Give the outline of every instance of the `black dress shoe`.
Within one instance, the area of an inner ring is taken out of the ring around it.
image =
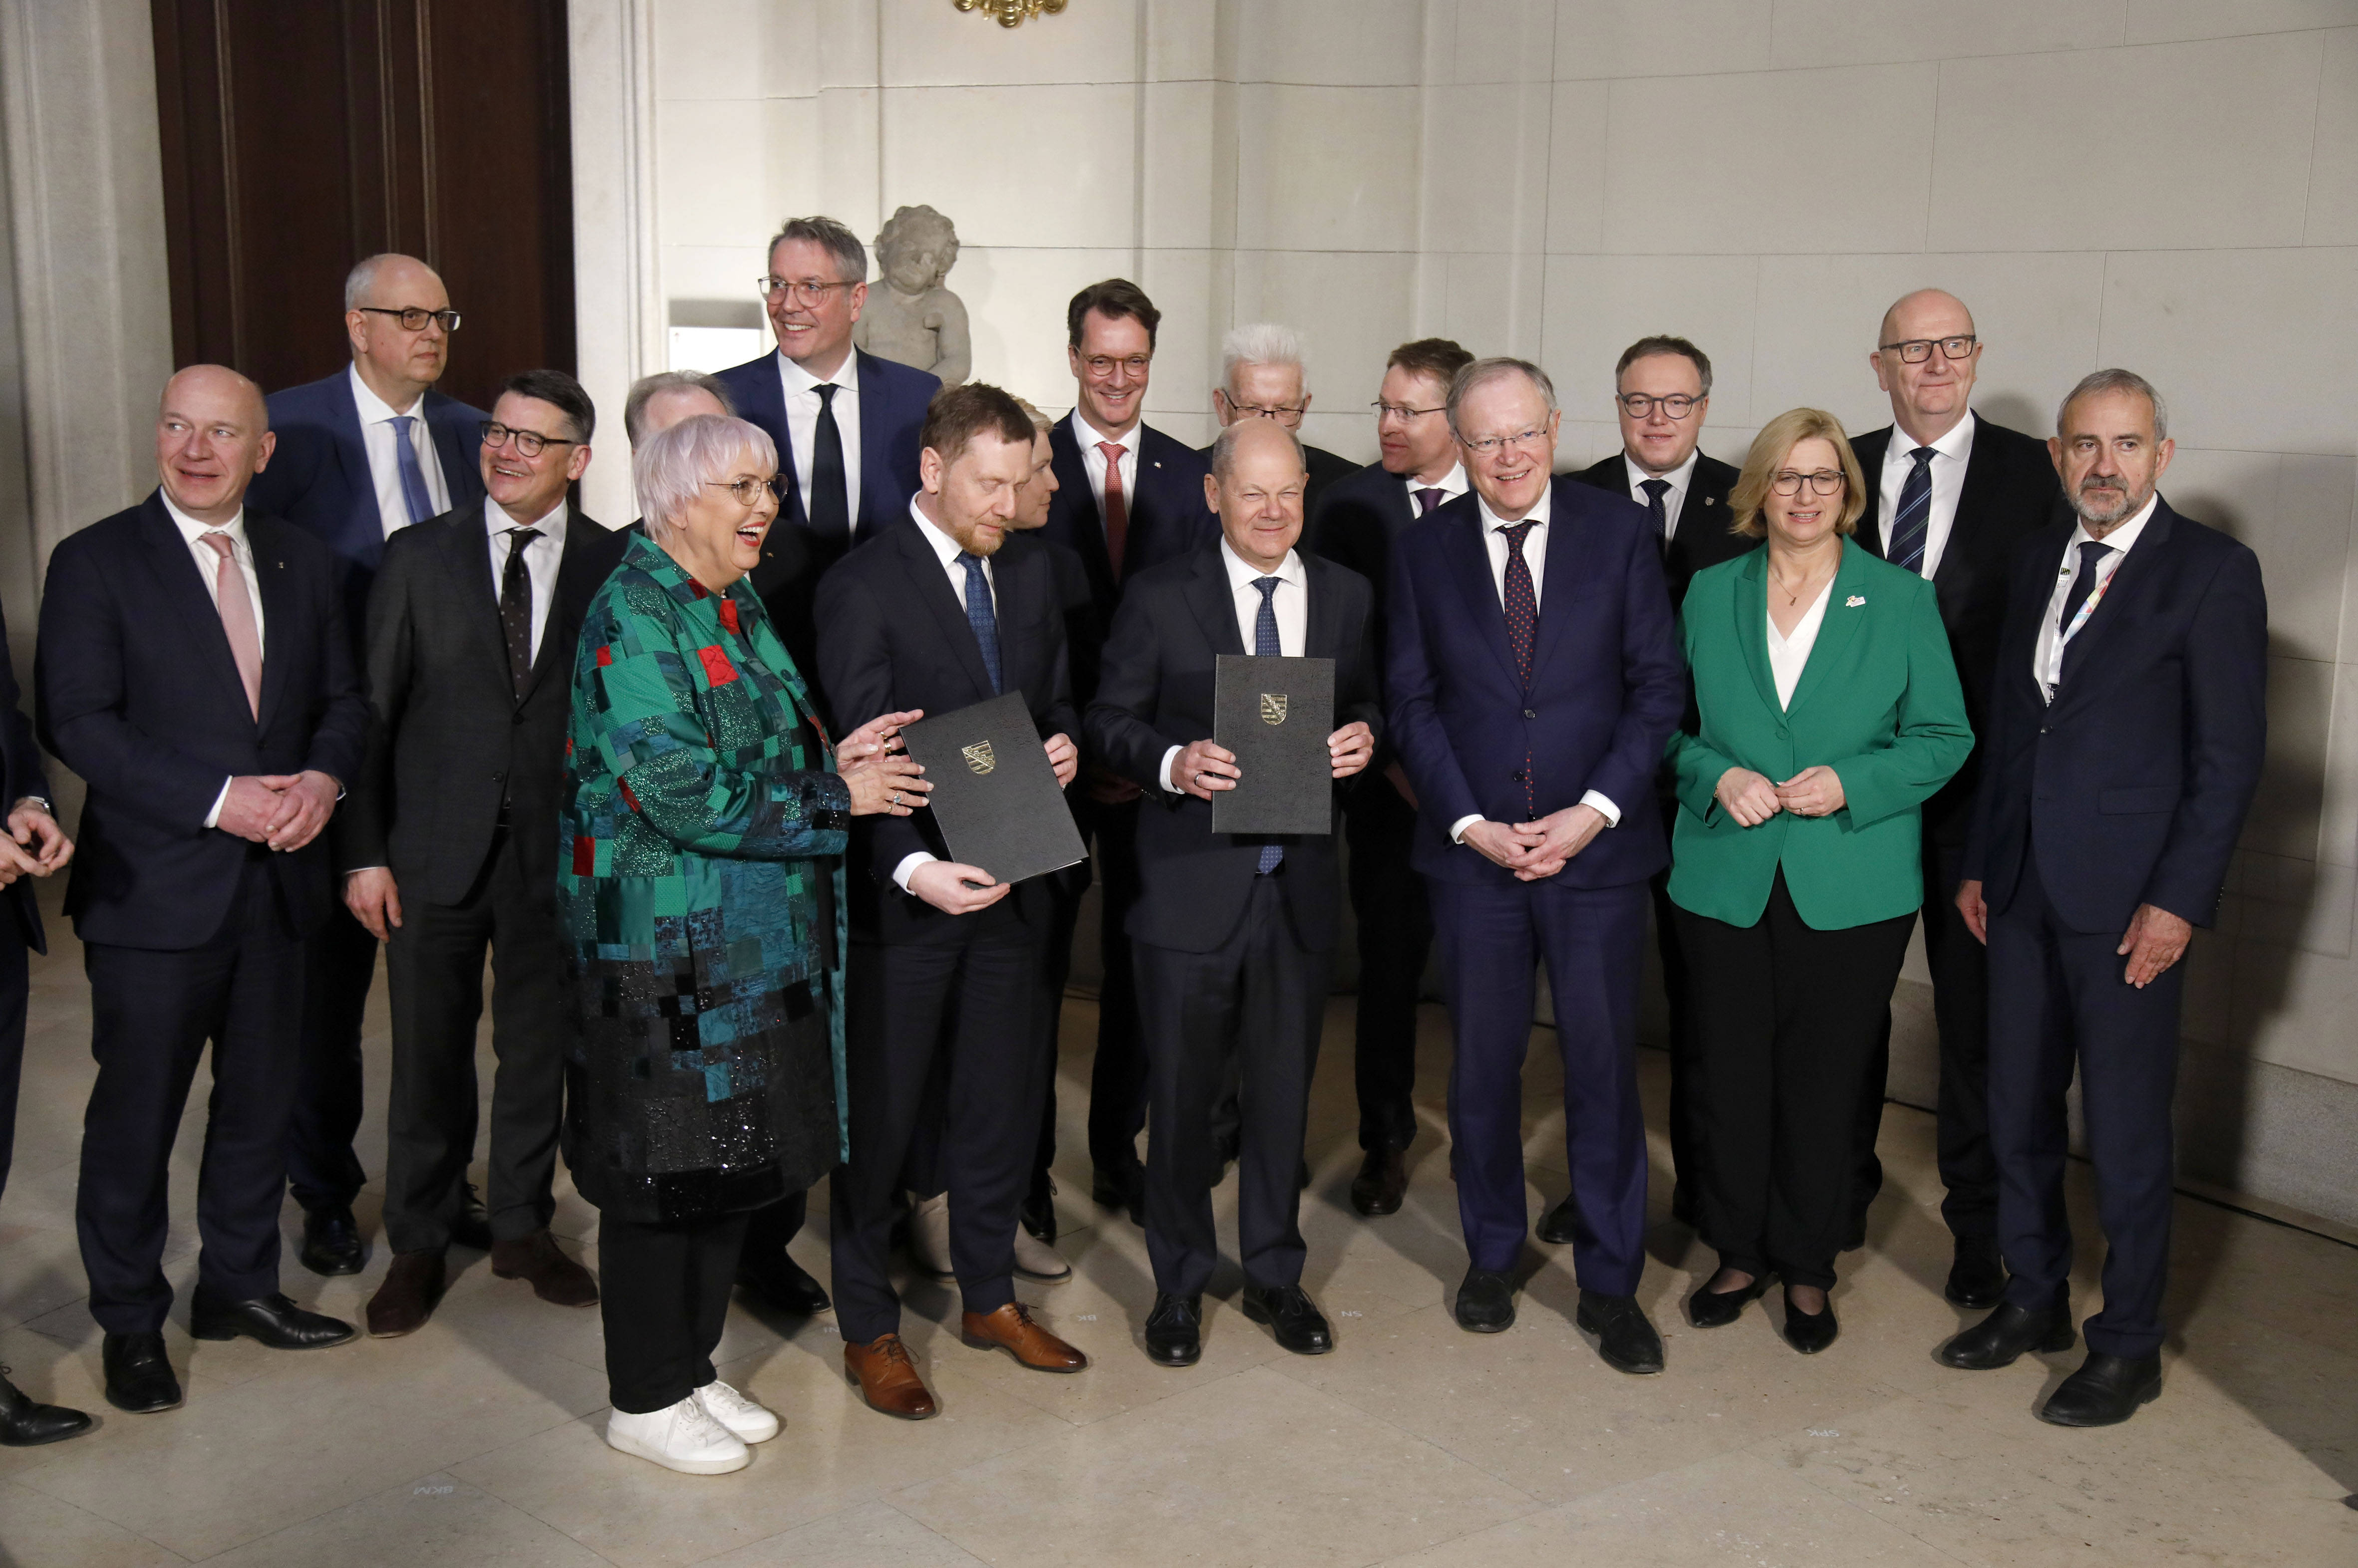
[[[103,1336],[102,1357],[106,1399],[118,1409],[133,1413],[147,1413],[178,1408],[183,1401],[182,1390],[166,1355],[161,1332],[117,1334],[109,1332]]]
[[[2129,1419],[2139,1406],[2157,1399],[2161,1388],[2161,1368],[2158,1354],[2139,1357],[2122,1357],[2091,1350],[2082,1367],[2065,1380],[2037,1412],[2040,1421],[2066,1427],[2093,1427],[2118,1424]]]
[[[1757,1276],[1747,1285],[1732,1292],[1715,1292],[1700,1288],[1688,1299],[1689,1320],[1698,1330],[1725,1326],[1736,1321],[1746,1305],[1764,1293],[1768,1283],[1766,1275]]]
[[[1599,1357],[1617,1370],[1634,1375],[1660,1374],[1664,1368],[1664,1351],[1660,1336],[1632,1295],[1610,1295],[1582,1290],[1574,1319],[1577,1328],[1599,1336]]]
[[[1279,1346],[1293,1354],[1310,1356],[1327,1354],[1335,1347],[1330,1325],[1304,1290],[1297,1285],[1270,1289],[1247,1284],[1241,1297],[1242,1312],[1249,1321],[1270,1325]]]
[[[1838,1336],[1839,1325],[1830,1301],[1824,1310],[1815,1314],[1805,1313],[1795,1307],[1790,1287],[1785,1293],[1785,1314],[1782,1334],[1789,1345],[1803,1355],[1814,1355],[1829,1347]]]
[[[1096,1204],[1104,1208],[1126,1210],[1133,1223],[1143,1226],[1144,1191],[1144,1173],[1142,1165],[1134,1162],[1123,1167],[1096,1169],[1093,1176],[1092,1197]]]
[[[1986,1237],[1957,1237],[1952,1264],[1944,1287],[1944,1294],[1952,1303],[1973,1309],[1986,1309],[1996,1305],[2003,1297],[2007,1278],[1996,1240]]]
[[[1201,1294],[1178,1295],[1159,1291],[1145,1325],[1144,1342],[1149,1358],[1163,1367],[1184,1368],[1196,1364],[1201,1355]]]
[[[276,1292],[241,1302],[220,1302],[200,1286],[190,1299],[190,1332],[193,1337],[209,1340],[229,1340],[243,1336],[272,1348],[296,1350],[323,1348],[346,1343],[357,1336],[353,1325],[341,1320],[300,1308],[283,1293]]]
[[[1403,1204],[1407,1182],[1403,1151],[1379,1148],[1366,1151],[1360,1171],[1350,1185],[1350,1202],[1358,1213],[1371,1217],[1397,1213]]]
[[[1550,1209],[1541,1222],[1536,1234],[1541,1241],[1554,1245],[1566,1245],[1575,1241],[1580,1225],[1580,1215],[1574,1196],[1568,1195]]]
[[[1512,1283],[1508,1275],[1470,1267],[1461,1284],[1454,1311],[1460,1326],[1475,1333],[1499,1333],[1512,1326],[1516,1314]]]
[[[494,1240],[486,1207],[477,1189],[470,1183],[461,1182],[460,1209],[449,1225],[449,1239],[454,1244],[487,1252],[491,1250]]]
[[[37,1402],[22,1392],[8,1379],[9,1368],[0,1365],[0,1445],[15,1447],[37,1446],[70,1439],[92,1428],[91,1416],[78,1410]]]
[[[810,1316],[831,1311],[832,1303],[826,1289],[781,1249],[763,1260],[741,1256],[735,1280],[773,1309],[784,1313]]]
[[[1052,1175],[1043,1170],[1037,1173],[1019,1211],[1020,1220],[1025,1230],[1041,1241],[1053,1244],[1057,1235],[1057,1226],[1053,1199],[1058,1190]]]
[[[1947,1367],[1968,1370],[1992,1370],[2008,1366],[2028,1350],[2049,1355],[2071,1349],[2077,1339],[2066,1298],[2060,1298],[2046,1311],[2025,1309],[2009,1301],[2001,1303],[1984,1321],[1959,1333],[1935,1351],[1936,1359]]]
[[[365,1267],[366,1251],[351,1208],[346,1204],[321,1205],[306,1211],[298,1261],[315,1274],[330,1277],[357,1274]]]

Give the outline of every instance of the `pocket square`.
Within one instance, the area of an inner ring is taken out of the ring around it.
[[[1860,595],[1852,595],[1845,600],[1845,608],[1855,608],[1863,606],[1866,601],[1865,597]]]

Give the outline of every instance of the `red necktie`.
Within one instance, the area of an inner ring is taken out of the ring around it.
[[[1503,606],[1507,633],[1525,692],[1530,690],[1536,621],[1536,597],[1530,569],[1522,553],[1525,541],[1535,523],[1528,521],[1498,528],[1509,549],[1504,575]],[[1532,757],[1528,750],[1520,776],[1526,796],[1527,809],[1536,820]]]
[[[217,553],[216,585],[217,607],[233,656],[254,716],[258,719],[262,654],[258,626],[244,576],[234,557],[232,536],[224,531],[211,531],[200,535],[202,542]]]
[[[1127,509],[1120,465],[1124,448],[1121,444],[1108,442],[1097,445],[1106,462],[1103,513],[1108,555],[1113,575],[1118,581],[1122,574],[1127,528]]]

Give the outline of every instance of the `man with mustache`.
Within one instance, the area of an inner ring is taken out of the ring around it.
[[[2062,1187],[2068,1137],[2066,1094],[2077,1070],[2105,1252],[2102,1312],[2087,1321],[2088,1357],[2039,1410],[2040,1420],[2071,1427],[2116,1424],[2158,1395],[2172,1202],[2172,1114],[2186,950],[2194,926],[2211,925],[2264,759],[2267,611],[2258,560],[2247,546],[2175,513],[2156,488],[2173,454],[2164,402],[2145,378],[2117,368],[2087,375],[2062,402],[2050,450],[2078,521],[2045,529],[2017,555],[1983,744],[1986,762],[1955,902],[1971,932],[1987,943],[1990,977],[1989,1127],[1998,1175],[1997,1231],[2011,1277],[1996,1309],[1937,1352],[1943,1364],[1968,1370],[2003,1368],[2027,1351],[2064,1352],[2075,1339],[2067,1291],[2073,1249]]]

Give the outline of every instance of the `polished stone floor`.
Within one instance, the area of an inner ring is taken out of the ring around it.
[[[1711,1260],[1666,1218],[1660,1057],[1645,1055],[1658,1222],[1641,1297],[1667,1336],[1668,1374],[1635,1380],[1605,1368],[1573,1328],[1570,1260],[1533,1245],[1518,1325],[1496,1337],[1458,1331],[1445,1304],[1463,1266],[1441,1123],[1444,1019],[1429,1008],[1413,1190],[1399,1216],[1362,1222],[1347,1204],[1353,1148],[1347,998],[1331,1010],[1312,1127],[1308,1284],[1335,1322],[1339,1347],[1326,1358],[1290,1357],[1236,1310],[1234,1263],[1215,1281],[1201,1365],[1169,1372],[1144,1360],[1137,1334],[1152,1290],[1141,1232],[1091,1207],[1080,1133],[1094,1009],[1067,1006],[1061,1210],[1075,1281],[1022,1293],[1097,1363],[1076,1378],[1041,1377],[957,1343],[952,1293],[925,1283],[908,1292],[907,1333],[944,1413],[914,1426],[868,1412],[843,1382],[833,1323],[773,1321],[740,1303],[722,1344],[722,1375],[776,1409],[788,1426],[736,1476],[685,1478],[606,1450],[599,1316],[542,1305],[471,1252],[434,1322],[415,1336],[301,1355],[189,1339],[183,1302],[166,1337],[189,1397],[179,1411],[129,1417],[104,1407],[70,1211],[88,1065],[86,990],[70,935],[37,974],[16,1172],[0,1209],[0,1357],[36,1394],[101,1413],[97,1433],[54,1448],[0,1451],[0,1566],[83,1568],[200,1561],[241,1564],[1946,1564],[2357,1563],[2358,1249],[2181,1199],[2165,1395],[2125,1428],[2075,1433],[2039,1424],[2030,1411],[2071,1358],[1972,1376],[1936,1366],[1929,1351],[1961,1321],[1938,1293],[1945,1256],[1926,1115],[1891,1107],[1882,1134],[1891,1181],[1834,1296],[1844,1336],[1813,1361],[1787,1350],[1764,1310],[1707,1335],[1685,1327],[1677,1306]],[[1527,1100],[1533,1214],[1565,1190],[1559,1081],[1538,1031]],[[183,1295],[194,1276],[193,1175],[204,1124],[192,1109],[178,1151],[168,1270]],[[292,1223],[284,1284],[302,1303],[354,1318],[385,1266],[381,1247],[362,1278],[322,1281],[293,1263]],[[567,1193],[557,1226],[595,1266],[595,1213]],[[372,1106],[383,1105],[382,988],[371,1034]],[[825,1237],[816,1226],[796,1252],[825,1276]],[[2075,1170],[2074,1208],[2085,1223],[2090,1184]],[[382,1170],[381,1126],[362,1151]]]

